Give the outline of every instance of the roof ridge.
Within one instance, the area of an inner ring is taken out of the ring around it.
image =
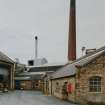
[[[54,75],[58,75],[58,73],[60,73],[60,71],[62,71],[62,73],[64,73],[64,71],[67,71],[67,70],[63,70],[64,69],[67,67],[68,68],[70,66],[72,67],[73,65],[75,66],[75,64],[78,64],[79,62],[84,62],[82,60],[87,60],[88,59],[88,57],[91,57],[91,56],[97,55],[98,53],[105,52],[105,46],[102,47],[93,52],[94,53],[88,54],[82,57],[81,57],[78,59],[72,62],[68,62],[69,63],[58,69],[57,71],[55,71],[54,73],[52,73],[52,78],[55,78],[55,77],[53,77]],[[75,69],[73,70],[72,69],[68,71],[71,71],[71,74],[73,74],[75,72]],[[67,73],[66,75],[68,75]],[[99,54],[100,55],[100,54]],[[92,59],[93,59],[93,58]],[[91,59],[90,60],[91,60]],[[63,70],[63,71],[62,70]],[[74,71],[74,72],[73,71]]]
[[[92,53],[87,54],[79,58],[73,62],[73,63],[83,59],[90,56],[99,52],[103,50],[105,50],[105,46],[101,47],[97,49],[95,49],[97,50]]]

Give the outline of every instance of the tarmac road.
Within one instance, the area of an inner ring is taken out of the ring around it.
[[[73,103],[63,101],[51,96],[48,96],[44,95],[40,92],[36,91],[37,92],[33,91],[13,91],[15,92],[1,93],[0,94],[0,105],[74,105],[76,104],[71,104]]]

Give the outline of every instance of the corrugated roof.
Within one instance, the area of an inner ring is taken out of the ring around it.
[[[75,75],[77,68],[75,67],[76,65],[83,66],[85,65],[97,57],[104,53],[105,53],[105,46],[101,48],[96,50],[94,53],[86,55],[78,59],[72,63],[70,63],[67,65],[66,65],[57,71],[52,74],[51,78],[54,79],[63,77]]]
[[[6,55],[0,51],[0,60],[3,61],[13,63],[15,62]]]
[[[33,67],[27,70],[29,72],[44,72],[51,71],[55,71],[64,66],[64,65],[60,66],[50,66],[46,67],[48,66],[44,67]]]
[[[33,76],[38,75],[42,75],[46,73],[44,72],[24,72],[17,75],[20,76],[30,76],[35,75]]]
[[[27,68],[40,68],[43,67],[41,68],[45,67],[49,67],[58,66],[62,66],[66,64],[67,63],[46,63],[46,64],[34,66],[27,66]]]
[[[28,77],[15,77],[15,80],[30,80],[32,78]]]

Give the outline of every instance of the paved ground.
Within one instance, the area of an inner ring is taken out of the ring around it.
[[[76,104],[71,104],[68,102],[62,101],[54,97],[50,96],[46,96],[40,93],[41,92],[27,91],[13,91],[15,92],[1,93],[0,94],[0,105],[74,105]]]

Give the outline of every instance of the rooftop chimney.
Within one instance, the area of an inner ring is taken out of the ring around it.
[[[70,11],[69,24],[69,33],[68,46],[68,60],[71,61],[76,60],[76,5],[75,7],[76,3],[76,0],[71,0],[70,3]]]

